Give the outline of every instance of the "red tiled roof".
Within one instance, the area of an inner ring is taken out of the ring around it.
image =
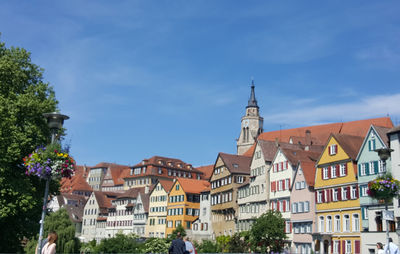
[[[350,158],[354,161],[356,160],[358,154],[362,144],[364,140],[364,137],[344,134],[332,134],[333,137],[337,140],[339,144]]]
[[[373,125],[373,126],[384,143],[388,148],[389,146],[389,140],[387,134],[391,129],[386,127],[378,126]]]
[[[210,180],[212,174],[214,169],[214,165],[208,165],[206,166],[202,166],[195,168],[198,170],[202,172],[203,172],[203,176],[202,179],[205,180]]]
[[[383,117],[381,118],[367,119],[363,120],[353,121],[341,123],[334,123],[311,126],[302,127],[289,129],[266,132],[260,134],[257,140],[267,140],[274,141],[277,139],[282,142],[288,143],[291,137],[304,137],[307,130],[311,131],[311,139],[315,141],[315,139],[319,140],[318,144],[325,144],[331,133],[338,133],[364,137],[369,129],[370,125],[372,124],[384,127],[392,128],[393,124],[390,117]],[[255,144],[248,150],[242,155],[248,156],[252,156],[255,148]]]
[[[110,163],[108,167],[107,174],[109,173],[112,175],[110,176],[105,175],[107,176],[103,179],[106,180],[112,179],[114,184],[109,184],[105,183],[101,186],[107,187],[106,186],[124,185],[124,181],[122,177],[121,179],[121,175],[124,170],[130,170],[129,166]]]
[[[237,173],[250,174],[250,166],[251,160],[252,158],[247,156],[239,155],[228,154],[220,152],[219,155],[224,163],[224,164],[228,169],[231,173]]]
[[[209,181],[192,179],[182,178],[177,178],[177,180],[181,186],[185,193],[199,194],[203,191],[207,189],[210,185]]]
[[[171,189],[174,183],[173,181],[163,180],[159,180],[159,182],[167,193],[169,193],[169,192]]]
[[[301,166],[307,185],[313,187],[315,182],[315,175],[316,173],[315,162],[311,162],[301,161]]]
[[[123,198],[137,198],[139,192],[144,193],[145,189],[145,187],[139,187],[137,188],[132,188],[127,190],[122,193],[119,193],[118,195],[118,199]]]
[[[315,163],[318,159],[321,153],[323,148],[321,146],[321,150],[320,152],[312,151],[306,151],[299,149],[295,149],[281,148],[282,151],[286,157],[291,163],[293,165],[297,165],[299,161],[310,162],[311,162]]]

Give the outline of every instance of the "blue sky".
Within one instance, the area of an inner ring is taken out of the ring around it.
[[[32,53],[32,61],[45,69],[44,79],[54,87],[61,111],[72,118],[65,123],[73,155],[79,164],[93,165],[103,161],[131,165],[154,155],[178,158],[195,166],[213,164],[219,152],[235,153],[240,124],[250,92],[251,77],[254,77],[257,98],[266,131],[324,123],[356,120],[390,115],[395,124],[400,124],[400,2],[396,1],[203,1],[172,0],[144,1],[0,1],[0,40],[11,46],[23,47]]]

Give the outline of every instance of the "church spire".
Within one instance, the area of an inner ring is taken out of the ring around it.
[[[254,107],[259,108],[257,104],[257,101],[255,97],[255,94],[254,87],[255,89],[254,80],[252,80],[251,92],[250,99],[248,101],[248,106],[245,108]]]

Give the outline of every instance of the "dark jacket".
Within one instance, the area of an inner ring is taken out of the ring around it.
[[[169,248],[169,253],[172,254],[185,254],[186,252],[186,247],[184,241],[182,239],[176,238],[178,239],[173,240],[170,247]]]

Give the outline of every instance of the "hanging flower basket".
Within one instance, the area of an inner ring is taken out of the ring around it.
[[[400,185],[400,181],[397,180],[393,178],[390,174],[386,174],[386,175],[378,177],[378,178],[368,183],[368,188],[367,192],[369,196],[375,199],[380,200],[388,201],[399,195]]]
[[[69,177],[69,178],[73,175],[75,168],[75,162],[73,158],[58,144],[52,144],[46,147],[39,147],[33,152],[28,156],[23,159],[26,170],[26,175],[35,175],[41,178],[54,178]]]

